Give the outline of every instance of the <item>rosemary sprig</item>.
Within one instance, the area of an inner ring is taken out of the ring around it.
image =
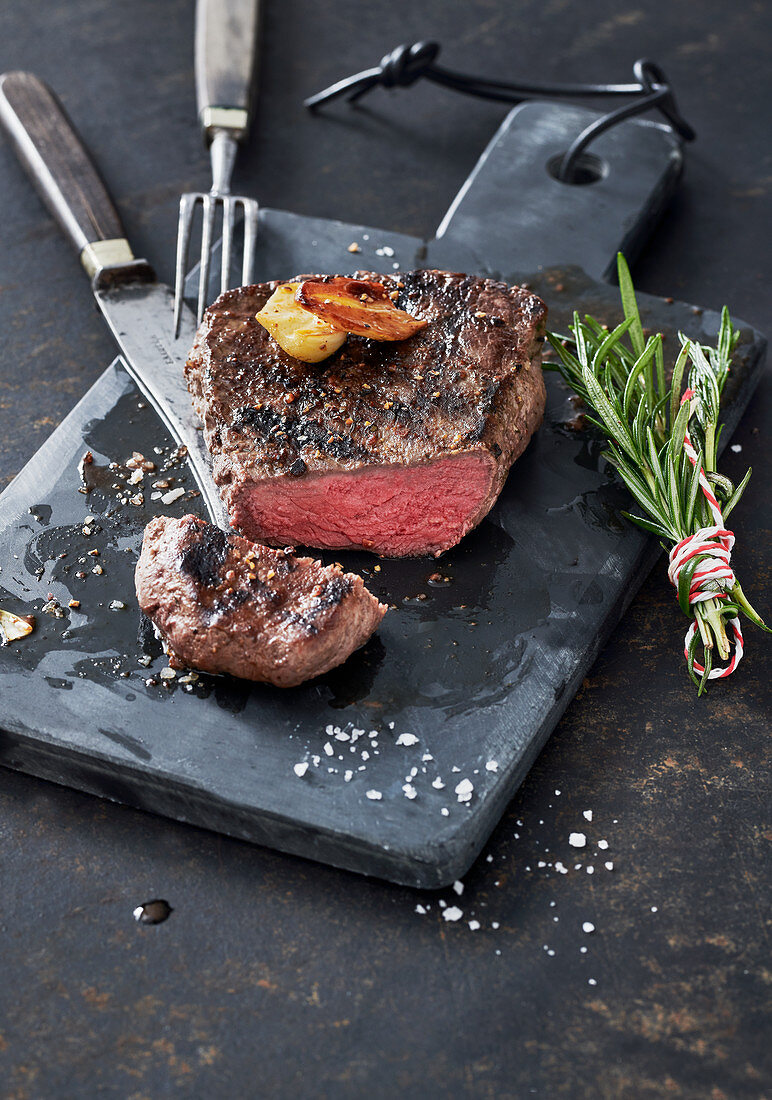
[[[721,398],[738,335],[724,306],[716,347],[707,347],[679,333],[681,347],[673,367],[671,384],[667,385],[662,335],[645,336],[627,263],[620,252],[617,271],[625,319],[610,333],[595,318],[574,313],[570,337],[547,334],[558,360],[546,368],[559,371],[592,412],[588,418],[609,440],[605,457],[615,466],[643,514],[622,513],[630,520],[660,538],[671,559],[670,576],[676,586],[680,607],[695,622],[686,637],[685,651],[690,675],[702,694],[709,679],[732,672],[742,653],[741,613],[762,629],[769,630],[746,598],[728,563],[734,536],[725,530],[725,521],[739,501],[752,473],[750,469],[737,487],[716,469],[716,451],[721,429],[719,418]],[[714,651],[722,661],[730,660],[732,648],[726,626],[731,626],[737,650],[727,669],[713,670]]]

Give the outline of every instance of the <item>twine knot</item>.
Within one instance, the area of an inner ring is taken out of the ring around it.
[[[409,46],[404,44],[399,46],[381,59],[378,82],[388,88],[400,86],[408,87],[421,78],[434,62],[440,51],[440,45],[434,41],[417,42]]]

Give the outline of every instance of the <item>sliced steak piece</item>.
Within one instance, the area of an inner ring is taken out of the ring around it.
[[[157,516],[147,525],[135,576],[138,605],[157,627],[167,644],[171,666],[232,675],[285,687],[295,686],[338,665],[369,638],[387,610],[366,589],[361,578],[309,558],[295,557],[290,550],[272,550],[221,530],[190,514],[180,520]]]
[[[379,280],[395,293],[398,307],[430,323],[412,338],[397,342],[377,342],[351,335],[340,351],[318,364],[308,364],[286,355],[254,317],[280,283],[259,284],[226,292],[208,309],[186,366],[187,378],[213,460],[214,477],[235,526],[259,541],[334,548],[361,547],[386,556],[439,554],[454,545],[487,514],[502,488],[509,469],[542,421],[546,396],[540,363],[546,313],[543,302],[527,290],[486,279],[430,269],[387,276],[361,271],[357,278]]]

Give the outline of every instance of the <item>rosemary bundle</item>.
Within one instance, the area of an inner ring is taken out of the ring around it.
[[[659,537],[669,556],[669,578],[676,588],[681,609],[694,620],[685,636],[684,653],[690,675],[701,695],[708,681],[732,674],[743,654],[741,613],[762,629],[769,630],[746,598],[729,562],[735,539],[725,522],[739,501],[752,473],[750,468],[737,487],[716,469],[716,452],[721,430],[719,419],[721,397],[738,335],[724,306],[716,347],[706,347],[678,333],[681,346],[668,385],[661,333],[645,338],[628,265],[620,252],[617,271],[625,320],[610,332],[593,317],[574,314],[570,337],[547,334],[558,360],[546,368],[559,371],[592,413],[587,418],[608,438],[607,460],[616,468],[644,515],[622,513],[631,521]],[[719,668],[716,658],[729,664]]]

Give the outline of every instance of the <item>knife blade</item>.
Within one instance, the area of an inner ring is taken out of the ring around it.
[[[0,121],[31,180],[78,253],[91,282],[96,301],[120,348],[126,367],[178,443],[187,448],[188,460],[212,521],[228,529],[227,514],[214,486],[205,445],[184,379],[183,368],[196,326],[192,312],[185,307],[179,340],[172,339],[173,293],[169,287],[158,281],[150,264],[134,255],[108,192],[78,135],[54,93],[32,73],[12,72],[0,75]]]

